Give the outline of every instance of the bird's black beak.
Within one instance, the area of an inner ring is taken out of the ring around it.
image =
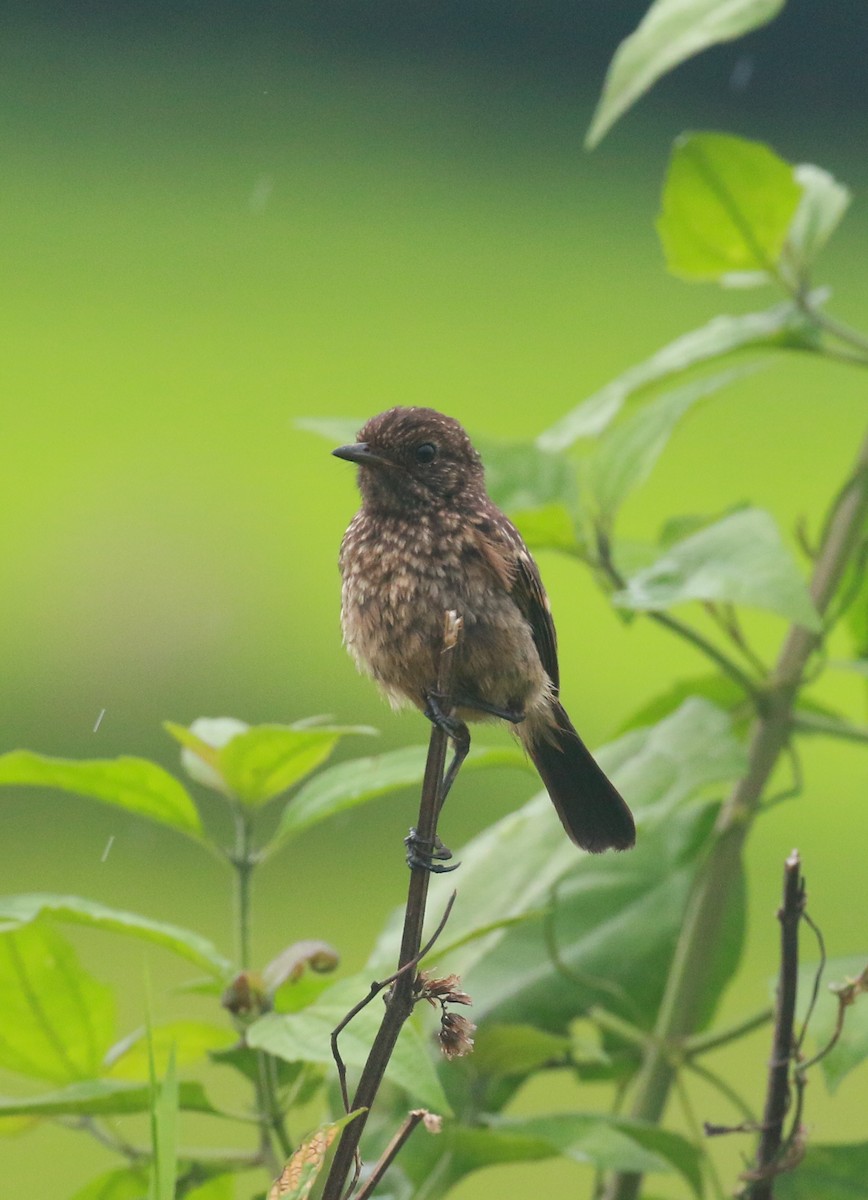
[[[393,465],[389,460],[378,455],[371,451],[368,443],[362,442],[338,447],[331,452],[334,456],[363,466],[367,465],[388,466]]]

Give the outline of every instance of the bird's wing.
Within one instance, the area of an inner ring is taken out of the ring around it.
[[[528,623],[543,666],[555,688],[559,689],[559,676],[556,633],[549,603],[537,566],[518,531],[499,510],[493,509],[486,519],[476,525],[479,546],[483,556],[492,568],[500,583],[509,593]]]

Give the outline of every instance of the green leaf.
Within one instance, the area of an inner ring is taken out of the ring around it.
[[[573,1019],[599,1003],[645,1028],[652,1025],[700,853],[714,818],[714,810],[687,802],[741,774],[744,753],[731,734],[728,717],[703,700],[693,700],[656,727],[627,735],[597,756],[637,813],[640,831],[636,849],[627,855],[583,856],[566,838],[545,793],[492,826],[460,851],[461,886],[449,923],[427,961],[444,960],[473,997],[475,1022],[527,1024],[562,1034]],[[703,1018],[710,1016],[713,1003],[736,964],[743,933],[743,898],[737,894],[726,916]],[[396,958],[403,914],[397,912],[379,940],[365,970],[373,977],[388,973]],[[455,885],[442,877],[432,880],[429,894],[430,934]],[[553,963],[545,918],[557,883],[553,931],[562,964]],[[504,926],[508,918],[527,918]]]
[[[523,1076],[541,1068],[551,1062],[565,1060],[571,1048],[571,1038],[549,1033],[527,1024],[518,1025],[496,1024],[485,1025],[475,1040],[473,1059],[473,1069],[483,1075],[496,1076]]]
[[[546,1116],[498,1121],[495,1126],[548,1142],[558,1153],[579,1162],[589,1163],[601,1170],[614,1170],[640,1173],[677,1171],[683,1176],[696,1196],[702,1195],[702,1180],[699,1150],[682,1136],[636,1120],[600,1114],[554,1114]]]
[[[251,727],[233,718],[199,718],[188,728],[169,722],[164,727],[183,746],[182,759],[187,770],[198,782],[235,796],[249,806],[258,807],[286,791],[316,769],[330,754],[342,736],[352,733],[375,733],[369,726],[312,725],[309,721],[296,725],[263,725]]]
[[[730,677],[717,674],[709,674],[678,680],[665,691],[650,699],[628,717],[618,731],[620,734],[658,722],[675,711],[687,700],[697,697],[706,699],[721,709],[730,710],[743,700],[744,692]]]
[[[114,1116],[150,1112],[152,1100],[150,1085],[103,1079],[94,1079],[70,1085],[54,1092],[26,1098],[0,1097],[0,1116],[13,1115],[29,1115],[45,1118],[59,1116]],[[209,1102],[199,1082],[182,1082],[179,1086],[179,1106],[184,1110],[222,1116]]]
[[[128,1166],[110,1171],[91,1181],[72,1195],[68,1200],[141,1200],[146,1193],[148,1185],[148,1174],[145,1169]]]
[[[764,609],[815,632],[822,630],[822,623],[810,599],[805,582],[769,514],[759,509],[746,509],[732,514],[673,545],[650,567],[639,571],[629,579],[625,588],[612,598],[616,604],[635,611],[664,610],[689,600],[724,601]]]
[[[140,758],[123,757],[113,760],[87,760],[75,761],[52,758],[27,751],[14,751],[0,756],[0,785],[33,786],[49,787],[96,799],[196,837],[201,837],[202,831],[199,815],[189,795],[179,782],[156,764]]]
[[[112,990],[81,969],[72,947],[44,922],[36,922],[0,933],[0,1009],[4,1016],[0,1032],[0,1066],[22,1074],[59,1083],[86,1078],[99,1073],[104,1054],[113,1037],[115,1014]]]
[[[567,553],[577,554],[584,550],[584,544],[577,528],[574,516],[563,504],[553,504],[544,507],[511,512],[511,518],[527,544],[536,549],[552,549]]]
[[[866,1193],[865,1182],[868,1177],[868,1142],[832,1145],[813,1144],[809,1142],[803,1158],[793,1170],[776,1176],[774,1187],[775,1200],[863,1200]]]
[[[862,993],[845,1009],[843,1027],[837,1043],[819,1062],[829,1091],[834,1092],[848,1073],[868,1059],[868,995]],[[838,998],[831,989],[832,984],[839,985],[858,978],[866,968],[868,958],[868,954],[861,957],[838,958],[827,961],[809,1029],[816,1051],[822,1050],[830,1043],[835,1029],[839,1010]],[[805,964],[799,969],[798,990],[798,1018],[803,1020],[812,991],[818,964]]]
[[[156,1063],[151,1059],[151,1081],[152,1103],[150,1112],[151,1122],[152,1156],[148,1195],[150,1200],[175,1200],[178,1164],[178,1144],[179,1088],[175,1067],[174,1051],[170,1049],[165,1076],[161,1080],[156,1078]]]
[[[510,512],[543,508],[552,504],[563,504],[569,511],[574,507],[577,497],[577,486],[575,468],[571,461],[559,453],[542,449],[534,443],[519,443],[505,444],[479,439],[478,443],[485,465],[487,491],[498,506]]]
[[[611,127],[659,78],[681,63],[713,45],[733,40],[771,21],[783,7],[784,0],[695,0],[655,0],[635,31],[620,44],[609,67],[602,94],[594,114],[586,141],[588,148],[596,146]]]
[[[110,908],[99,903],[81,897],[35,893],[0,897],[0,929],[26,924],[44,913],[55,918],[140,938],[169,949],[221,980],[228,976],[232,969],[232,963],[219,953],[212,943],[194,932],[169,924],[152,920],[138,914]]]
[[[773,277],[802,194],[791,166],[763,144],[717,133],[697,133],[681,136],[675,144],[663,193],[662,209],[657,224],[669,271],[687,280],[723,280],[733,272],[760,272]]]
[[[173,1053],[177,1067],[184,1067],[205,1059],[210,1053],[228,1048],[237,1042],[237,1036],[231,1029],[188,1020],[179,1020],[166,1025],[153,1028],[149,1031],[140,1027],[108,1051],[105,1063],[111,1077],[130,1080],[148,1080],[150,1062],[153,1057],[158,1073],[166,1074],[170,1057]]]
[[[603,434],[596,448],[584,465],[584,477],[592,494],[597,509],[606,526],[611,527],[614,516],[628,494],[647,479],[680,421],[698,401],[756,370],[757,363],[737,367],[698,379],[655,399]]]
[[[787,253],[800,276],[812,264],[842,219],[852,199],[851,191],[822,168],[809,164],[801,164],[795,167],[794,175],[802,190],[802,196],[790,227],[787,239]]]
[[[284,842],[316,824],[338,813],[358,806],[396,789],[421,784],[427,755],[427,747],[419,745],[372,757],[352,760],[335,765],[321,772],[301,788],[284,808],[278,828],[266,851],[270,854]],[[524,754],[515,747],[492,748],[472,748],[461,771],[501,766],[528,768]]]
[[[682,336],[667,345],[643,362],[632,367],[568,413],[537,438],[537,445],[543,450],[558,451],[567,449],[580,439],[597,436],[612,422],[627,400],[698,365],[723,359],[735,353],[793,346],[808,348],[815,344],[816,334],[808,319],[791,303],[787,302],[765,311],[734,316],[717,316],[705,325]]]
[[[285,1015],[270,1013],[255,1021],[248,1030],[247,1040],[249,1047],[262,1049],[287,1061],[333,1064],[330,1040],[332,1032],[355,1004],[367,994],[371,977],[343,980],[327,991],[314,1004],[300,1012]],[[425,1040],[412,1022],[407,1022],[403,1028],[387,1071],[387,1078],[407,1092],[413,1104],[422,1105],[440,1113],[449,1112],[449,1105],[433,1066]],[[382,1002],[376,999],[361,1011],[340,1035],[339,1048],[344,1061],[351,1067],[363,1067],[382,1019]]]

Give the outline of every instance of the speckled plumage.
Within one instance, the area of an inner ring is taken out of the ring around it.
[[[591,851],[632,844],[633,826],[629,811],[579,739],[558,700],[558,670],[555,632],[548,601],[535,563],[517,530],[487,496],[481,460],[459,423],[429,408],[394,408],[369,420],[359,433],[359,443],[335,452],[359,463],[358,478],[363,504],[344,535],[340,553],[343,639],[359,668],[373,677],[393,704],[411,703],[424,710],[428,693],[435,690],[445,611],[456,610],[464,621],[453,673],[453,694],[462,702],[456,714],[462,721],[491,719],[473,703],[525,715],[515,730],[539,769],[569,835]]]

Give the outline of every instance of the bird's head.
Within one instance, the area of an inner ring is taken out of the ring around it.
[[[335,449],[332,454],[359,465],[358,482],[366,507],[381,511],[402,512],[442,506],[479,493],[483,488],[483,469],[480,457],[460,423],[432,409],[419,407],[395,407],[370,419],[358,433],[358,442]]]

